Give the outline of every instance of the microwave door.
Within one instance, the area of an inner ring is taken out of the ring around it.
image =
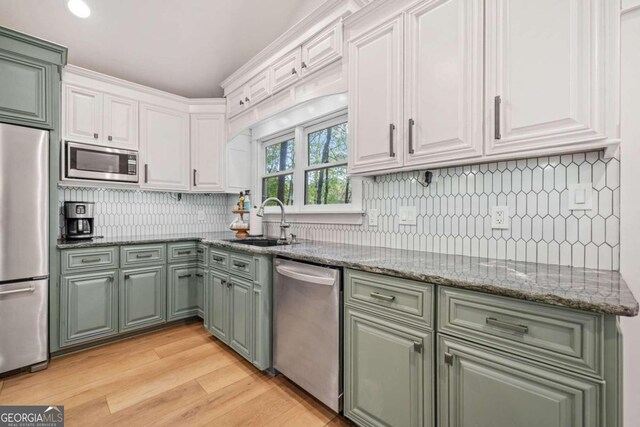
[[[129,151],[87,145],[67,142],[67,178],[74,178],[110,181],[138,182],[137,165],[137,153]]]

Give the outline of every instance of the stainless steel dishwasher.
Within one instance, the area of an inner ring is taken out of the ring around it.
[[[341,270],[332,268],[282,259],[274,259],[274,368],[336,412],[341,411],[342,399],[341,327],[342,315]]]

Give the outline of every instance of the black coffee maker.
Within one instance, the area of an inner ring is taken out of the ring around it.
[[[70,201],[64,203],[65,222],[66,230],[66,239],[90,239],[94,237],[94,202],[80,202]]]

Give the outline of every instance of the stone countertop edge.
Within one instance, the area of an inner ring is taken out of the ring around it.
[[[138,237],[116,237],[98,241],[58,242],[58,249],[73,249],[119,245],[135,245],[164,242],[199,241],[210,246],[259,255],[274,255],[302,261],[307,261],[339,267],[344,267],[439,285],[470,290],[544,304],[604,314],[630,317],[637,316],[639,312],[639,305],[619,273],[610,271],[579,269],[569,267],[551,266],[566,269],[570,271],[576,270],[592,276],[606,275],[619,277],[618,285],[622,294],[629,300],[625,303],[613,303],[605,301],[592,302],[578,297],[563,296],[556,293],[542,291],[551,289],[538,283],[528,285],[541,287],[541,291],[515,289],[511,287],[494,283],[480,283],[470,276],[458,279],[436,274],[423,273],[391,267],[384,267],[385,260],[351,261],[337,253],[332,256],[325,254],[312,254],[314,246],[321,247],[335,246],[345,248],[353,245],[337,244],[326,242],[308,242],[286,246],[261,247],[242,244],[226,240],[233,239],[233,234],[225,232],[187,235],[170,235]],[[484,261],[497,261],[485,258],[465,257],[479,264]],[[399,249],[384,248],[374,248],[383,251],[403,251]],[[516,263],[528,267],[537,265],[530,263]],[[427,252],[418,252],[424,256],[435,255]],[[440,257],[447,257],[447,254],[434,254]],[[490,269],[489,262],[485,267]],[[448,257],[458,257],[452,254]],[[492,267],[498,271],[497,266]]]

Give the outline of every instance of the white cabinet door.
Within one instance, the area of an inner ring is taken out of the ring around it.
[[[244,111],[246,104],[245,98],[246,98],[245,85],[231,92],[226,96],[227,100],[227,108],[228,116],[231,117],[236,115]]]
[[[486,107],[488,119],[486,124],[487,154],[495,154],[539,150],[598,138],[598,121],[604,116],[601,105],[606,47],[604,41],[607,0],[487,0],[486,5],[487,27],[486,54],[487,74]]]
[[[103,138],[102,125],[102,110],[103,96],[101,93],[87,89],[66,85],[65,88],[65,108],[63,113],[65,117],[65,122],[64,139],[74,141],[98,144],[102,143]]]
[[[253,78],[247,83],[245,91],[246,95],[245,103],[247,101],[247,107],[251,107],[259,102],[263,99],[270,95],[270,87],[269,70],[265,70]]]
[[[192,169],[191,190],[195,192],[201,192],[224,191],[225,161],[225,114],[192,114],[190,118],[191,122],[191,165]]]
[[[119,148],[134,150],[138,150],[138,104],[136,101],[104,94],[104,130],[105,144]]]
[[[407,11],[405,23],[405,120],[402,127],[406,134],[405,166],[414,166],[473,157],[482,155],[483,126],[483,0],[431,0],[420,4]]]
[[[298,47],[280,59],[272,65],[270,69],[271,77],[271,86],[274,93],[298,81],[301,75],[301,49]]]
[[[358,36],[349,42],[349,114],[350,118],[349,171],[353,173],[363,173],[401,167],[403,163],[403,111],[403,15],[397,15],[390,20]]]
[[[187,113],[176,111],[153,105],[141,104],[140,136],[142,165],[143,165],[141,187],[146,188],[180,191],[189,191],[189,117]]]
[[[244,191],[252,187],[252,173],[253,167],[251,149],[251,135],[247,131],[236,136],[226,144],[226,187],[225,191],[228,193],[237,193],[240,191]]]
[[[301,68],[303,77],[314,72],[332,62],[342,56],[342,46],[343,42],[342,33],[342,20],[319,33],[311,39],[302,45],[302,61]]]

